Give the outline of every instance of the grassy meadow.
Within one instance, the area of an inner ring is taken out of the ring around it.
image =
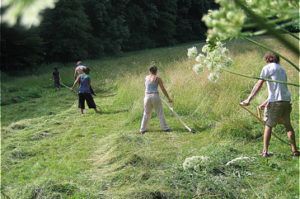
[[[85,115],[80,115],[77,105],[77,96],[65,88],[55,92],[51,79],[52,67],[58,67],[64,84],[71,86],[73,82],[73,64],[52,64],[39,67],[30,74],[16,77],[1,73],[1,197],[6,198],[186,198],[299,198],[299,159],[291,157],[290,147],[272,136],[270,150],[274,155],[269,158],[260,158],[262,146],[262,126],[248,113],[239,107],[239,102],[248,96],[256,80],[247,79],[224,72],[216,83],[208,82],[206,72],[198,76],[191,70],[194,60],[188,60],[186,53],[188,48],[196,45],[200,50],[202,44],[189,43],[172,47],[125,53],[117,57],[109,57],[99,60],[88,60],[83,62],[91,68],[92,85],[97,94],[95,100],[103,112],[99,115],[88,109]],[[154,113],[149,130],[145,135],[138,134],[143,110],[144,80],[148,67],[153,60],[159,68],[159,74],[174,101],[174,109],[197,133],[188,133],[167,108],[164,109],[167,122],[173,130],[170,134],[160,131],[158,119]],[[234,63],[230,70],[249,75],[258,76],[264,63],[262,58],[265,51],[243,41],[233,41],[227,45]],[[293,99],[292,124],[299,139],[299,88],[289,86]],[[261,37],[259,41],[270,45],[297,63],[299,58],[289,52],[281,45],[271,38]],[[194,156],[206,156],[196,169],[182,169],[185,159]],[[298,72],[282,60],[282,64],[286,70],[290,82],[299,83]],[[267,96],[266,85],[249,107],[254,113],[257,107]],[[282,126],[276,126],[275,131],[277,136],[286,141],[287,137]],[[249,158],[226,166],[229,161],[242,156]]]

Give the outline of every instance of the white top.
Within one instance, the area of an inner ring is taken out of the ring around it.
[[[269,94],[268,99],[269,102],[284,101],[291,101],[291,95],[288,89],[286,84],[274,82],[271,82],[267,81],[268,93]],[[269,79],[287,82],[287,76],[285,71],[281,66],[280,64],[274,63],[270,63],[263,67],[263,68],[260,75],[260,78]]]
[[[84,73],[83,70],[87,67],[83,65],[78,65],[75,69],[75,70],[77,73],[78,74],[83,74]]]
[[[149,94],[154,93],[158,93],[158,78],[156,77],[154,81],[151,81],[149,77],[147,76],[145,79],[145,93]]]

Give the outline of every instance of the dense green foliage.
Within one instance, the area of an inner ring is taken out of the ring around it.
[[[27,43],[27,46],[5,45],[1,45],[2,70],[13,70],[20,69],[20,65],[31,69],[34,64],[40,62],[42,57],[46,62],[52,62],[56,61],[61,62],[74,61],[79,59],[98,58],[104,55],[120,54],[121,52],[142,49],[172,45],[183,42],[195,40],[203,39],[206,29],[204,25],[201,21],[201,16],[208,12],[207,10],[216,6],[212,0],[205,0],[203,1],[193,0],[110,0],[59,0],[56,4],[55,8],[46,10],[42,14],[43,18],[39,27],[39,34],[34,34],[20,27],[14,27],[9,30],[7,28],[1,29],[1,43],[15,43],[16,40],[26,41],[28,35],[37,39],[39,43],[35,42]],[[4,34],[8,31],[26,33],[21,37],[15,34]],[[22,61],[23,59],[30,60],[30,63]],[[38,50],[31,50],[33,48]]]
[[[88,60],[86,64],[92,68],[91,75],[93,87],[97,94],[95,100],[102,110],[102,114],[96,114],[90,109],[82,117],[77,109],[77,96],[64,88],[56,92],[50,79],[53,65],[40,66],[40,70],[29,76],[19,77],[8,76],[2,73],[1,119],[2,123],[1,136],[1,194],[13,198],[141,198],[149,199],[162,198],[299,198],[299,159],[292,157],[289,147],[272,136],[270,150],[275,154],[269,158],[261,158],[259,154],[262,148],[262,127],[256,120],[237,104],[250,93],[255,81],[224,73],[216,83],[209,82],[205,74],[197,75],[190,69],[193,62],[186,57],[186,51],[193,43],[172,47],[125,53],[118,58],[106,58],[99,60]],[[194,135],[186,131],[165,106],[166,121],[174,131],[167,134],[160,131],[156,113],[151,120],[149,132],[142,136],[138,132],[143,109],[144,79],[148,66],[154,59],[157,63],[160,75],[164,81],[165,86],[174,100],[174,108],[183,119],[197,131]],[[264,63],[262,58],[264,51],[246,42],[235,41],[228,44],[230,55],[234,59],[233,70],[250,76],[259,74]],[[289,86],[292,95],[293,109],[291,116],[293,126],[299,139],[299,101],[298,88]],[[73,63],[66,65],[57,65],[64,83],[71,86],[73,79]],[[258,42],[267,44],[280,51],[294,61],[299,59],[274,40],[266,38],[258,38]],[[196,169],[184,169],[183,164],[186,159],[195,156],[208,156],[207,162],[198,165]],[[267,96],[266,85],[253,101],[249,108],[253,111]],[[286,69],[289,81],[298,82],[298,74],[283,60],[282,65]],[[281,125],[274,129],[279,138],[287,141]],[[249,157],[249,161],[238,161],[228,166],[227,163],[238,157]]]
[[[84,8],[82,4],[81,0],[60,0],[56,5],[55,9],[49,11],[45,13],[44,19],[40,27],[41,31],[41,37],[45,42],[45,47],[46,59],[52,61],[60,61],[67,62],[65,61],[75,60],[81,57],[86,58],[89,53],[89,43],[92,38],[90,33],[91,27],[87,16],[84,11]]]
[[[43,44],[38,31],[35,27],[28,30],[21,26],[9,27],[4,24],[1,24],[1,71],[16,70],[21,70],[30,68],[33,65],[39,64],[43,59],[43,53],[42,48]]]

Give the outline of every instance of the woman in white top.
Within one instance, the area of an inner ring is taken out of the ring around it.
[[[161,101],[158,90],[158,84],[164,94],[168,99],[171,104],[172,100],[169,96],[165,88],[164,87],[163,82],[161,78],[157,76],[157,67],[152,65],[149,69],[149,73],[150,73],[145,79],[145,89],[144,108],[143,119],[142,119],[140,131],[143,135],[147,130],[148,123],[151,117],[152,108],[154,108],[159,118],[160,122],[161,129],[166,132],[170,132],[171,130],[166,123],[164,116],[163,109]]]

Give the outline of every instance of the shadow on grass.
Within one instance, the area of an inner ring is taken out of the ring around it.
[[[197,132],[202,132],[210,129],[213,128],[213,125],[209,124],[201,125],[194,124],[193,127],[193,129]]]
[[[121,109],[119,110],[115,110],[101,111],[100,114],[115,114],[127,112],[130,110],[128,109]]]
[[[167,134],[172,133],[198,133],[198,131],[194,131],[195,130],[193,129],[191,130],[194,130],[191,132],[189,132],[187,129],[179,127],[175,127],[177,128],[171,128],[171,131],[170,132],[166,132],[160,129],[150,129],[145,132],[148,133],[162,133]]]

